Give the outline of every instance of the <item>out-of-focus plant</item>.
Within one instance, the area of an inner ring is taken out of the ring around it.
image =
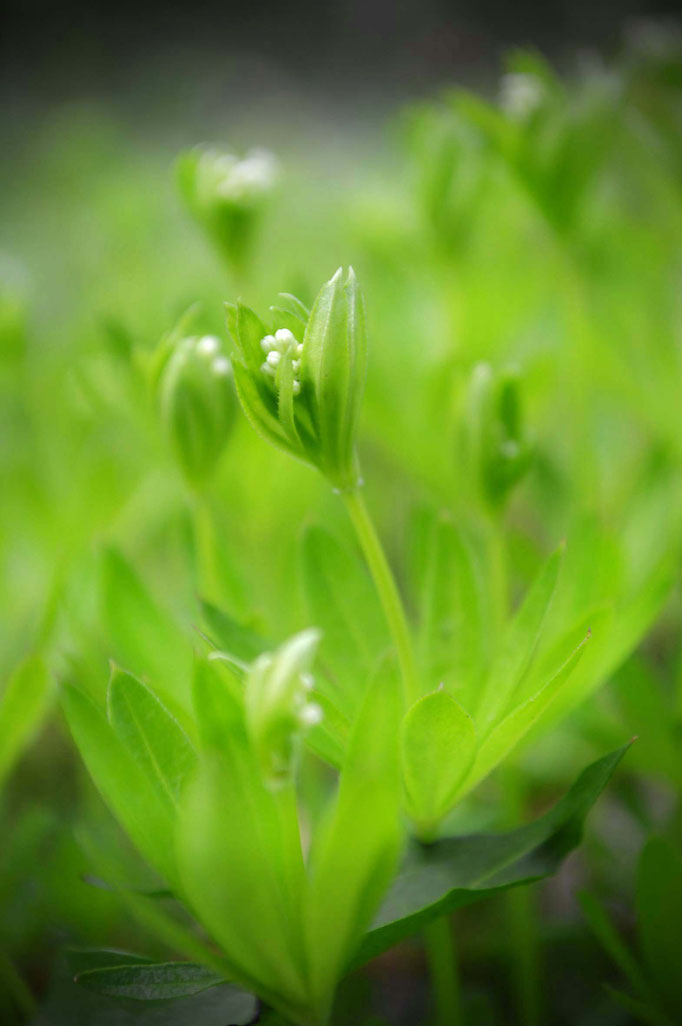
[[[227,151],[206,147],[198,147],[180,156],[177,165],[177,177],[181,195],[190,212],[207,234],[231,270],[241,278],[248,268],[257,229],[265,204],[271,195],[279,174],[278,162],[271,152],[261,149],[250,150],[242,159]]]
[[[633,952],[622,938],[602,904],[591,894],[586,892],[581,895],[581,907],[591,930],[628,985],[629,991],[610,986],[606,988],[616,1004],[621,1006],[637,1022],[659,1026],[672,1026],[682,1016],[682,985],[678,969],[682,955],[682,857],[671,843],[661,838],[653,838],[646,843],[639,860],[636,885],[637,951]]]

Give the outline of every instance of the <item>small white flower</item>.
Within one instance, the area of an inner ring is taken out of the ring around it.
[[[281,354],[278,350],[274,350],[270,352],[269,351],[266,361],[271,367],[276,368],[281,360]]]
[[[266,375],[274,378],[276,373],[274,368],[268,362],[264,362],[260,368],[261,372]]]
[[[275,337],[271,334],[266,336],[260,341],[261,348],[266,354],[273,350],[276,346]]]
[[[301,390],[301,385],[298,380],[294,379],[292,383],[292,391],[294,395],[299,395]]]

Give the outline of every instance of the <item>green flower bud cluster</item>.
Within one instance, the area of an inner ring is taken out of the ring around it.
[[[183,472],[192,485],[200,486],[207,481],[215,469],[231,430],[237,407],[230,361],[221,339],[211,335],[172,338],[168,344],[157,380],[157,395],[162,422]]]
[[[265,778],[270,785],[275,786],[288,780],[292,770],[297,742],[305,730],[320,723],[323,715],[321,707],[309,698],[313,683],[310,669],[320,637],[319,630],[309,629],[294,636],[273,653],[264,653],[254,661],[246,681],[245,702],[247,726]]]
[[[282,306],[271,308],[272,320],[267,326],[249,307],[227,304],[228,328],[237,348],[233,361],[236,388],[245,413],[257,431],[278,447],[319,469],[338,490],[351,491],[357,487],[359,477],[355,450],[358,418],[365,384],[367,355],[363,303],[355,274],[350,267],[344,281],[341,268],[321,289],[310,312],[295,296],[282,295]]]
[[[492,510],[499,509],[508,498],[511,491],[529,469],[532,453],[532,446],[524,430],[521,401],[521,378],[517,369],[511,367],[496,373],[489,364],[482,363],[475,366],[470,383],[465,424],[471,468],[483,501]]]
[[[277,159],[267,150],[255,149],[250,151],[241,159],[231,153],[212,148],[198,147],[180,157],[177,166],[178,182],[181,194],[190,212],[211,238],[229,264],[236,270],[241,270],[248,259],[259,214],[276,183],[279,171]]]

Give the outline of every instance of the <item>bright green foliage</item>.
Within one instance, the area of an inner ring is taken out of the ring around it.
[[[454,699],[442,689],[422,698],[407,711],[402,724],[401,751],[403,773],[408,809],[417,826],[419,835],[424,839],[429,839],[430,832],[450,809],[457,795],[458,786],[471,767],[477,747],[476,731],[471,717],[463,711]]]
[[[257,431],[276,446],[317,467],[339,490],[352,490],[357,486],[358,474],[355,450],[358,418],[364,390],[366,371],[366,345],[363,301],[353,269],[349,268],[345,281],[341,269],[320,289],[310,313],[296,297],[283,295],[283,308],[271,307],[272,318],[267,327],[251,309],[241,304],[227,306],[228,328],[237,348],[233,361],[237,391],[245,413]]]
[[[0,785],[10,772],[14,763],[37,730],[49,707],[52,689],[49,674],[43,660],[36,655],[28,658],[15,669],[5,689],[0,695]]]

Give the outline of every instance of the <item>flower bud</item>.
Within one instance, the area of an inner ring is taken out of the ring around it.
[[[217,464],[229,435],[236,411],[236,402],[231,365],[222,341],[214,335],[178,337],[171,341],[158,377],[157,387],[161,418],[183,472],[193,486],[200,486],[210,477]]]
[[[233,359],[237,391],[246,414],[256,429],[271,442],[300,459],[315,466],[340,490],[353,490],[359,482],[355,449],[358,420],[366,376],[366,343],[362,297],[353,269],[349,268],[345,282],[340,269],[321,289],[310,312],[294,296],[283,296],[284,306],[271,309],[273,320],[267,327],[253,311],[241,304],[227,306],[228,325],[238,350]]]
[[[313,681],[309,672],[320,637],[318,630],[308,629],[294,636],[273,653],[262,654],[254,662],[246,680],[245,701],[247,726],[266,780],[273,785],[281,784],[288,779],[292,770],[297,740],[305,730],[317,725],[322,717],[321,707],[308,698]]]
[[[514,486],[528,470],[533,449],[523,429],[521,403],[521,380],[518,371],[510,368],[496,374],[490,365],[482,363],[474,368],[469,390],[466,418],[467,439],[471,470],[484,503],[493,510],[498,509],[504,504]]]
[[[230,265],[239,272],[248,260],[260,213],[276,182],[278,175],[278,164],[275,156],[266,150],[256,149],[250,151],[241,159],[230,153],[211,148],[198,147],[182,155],[177,163],[177,177],[181,194],[190,212],[210,237]]]

